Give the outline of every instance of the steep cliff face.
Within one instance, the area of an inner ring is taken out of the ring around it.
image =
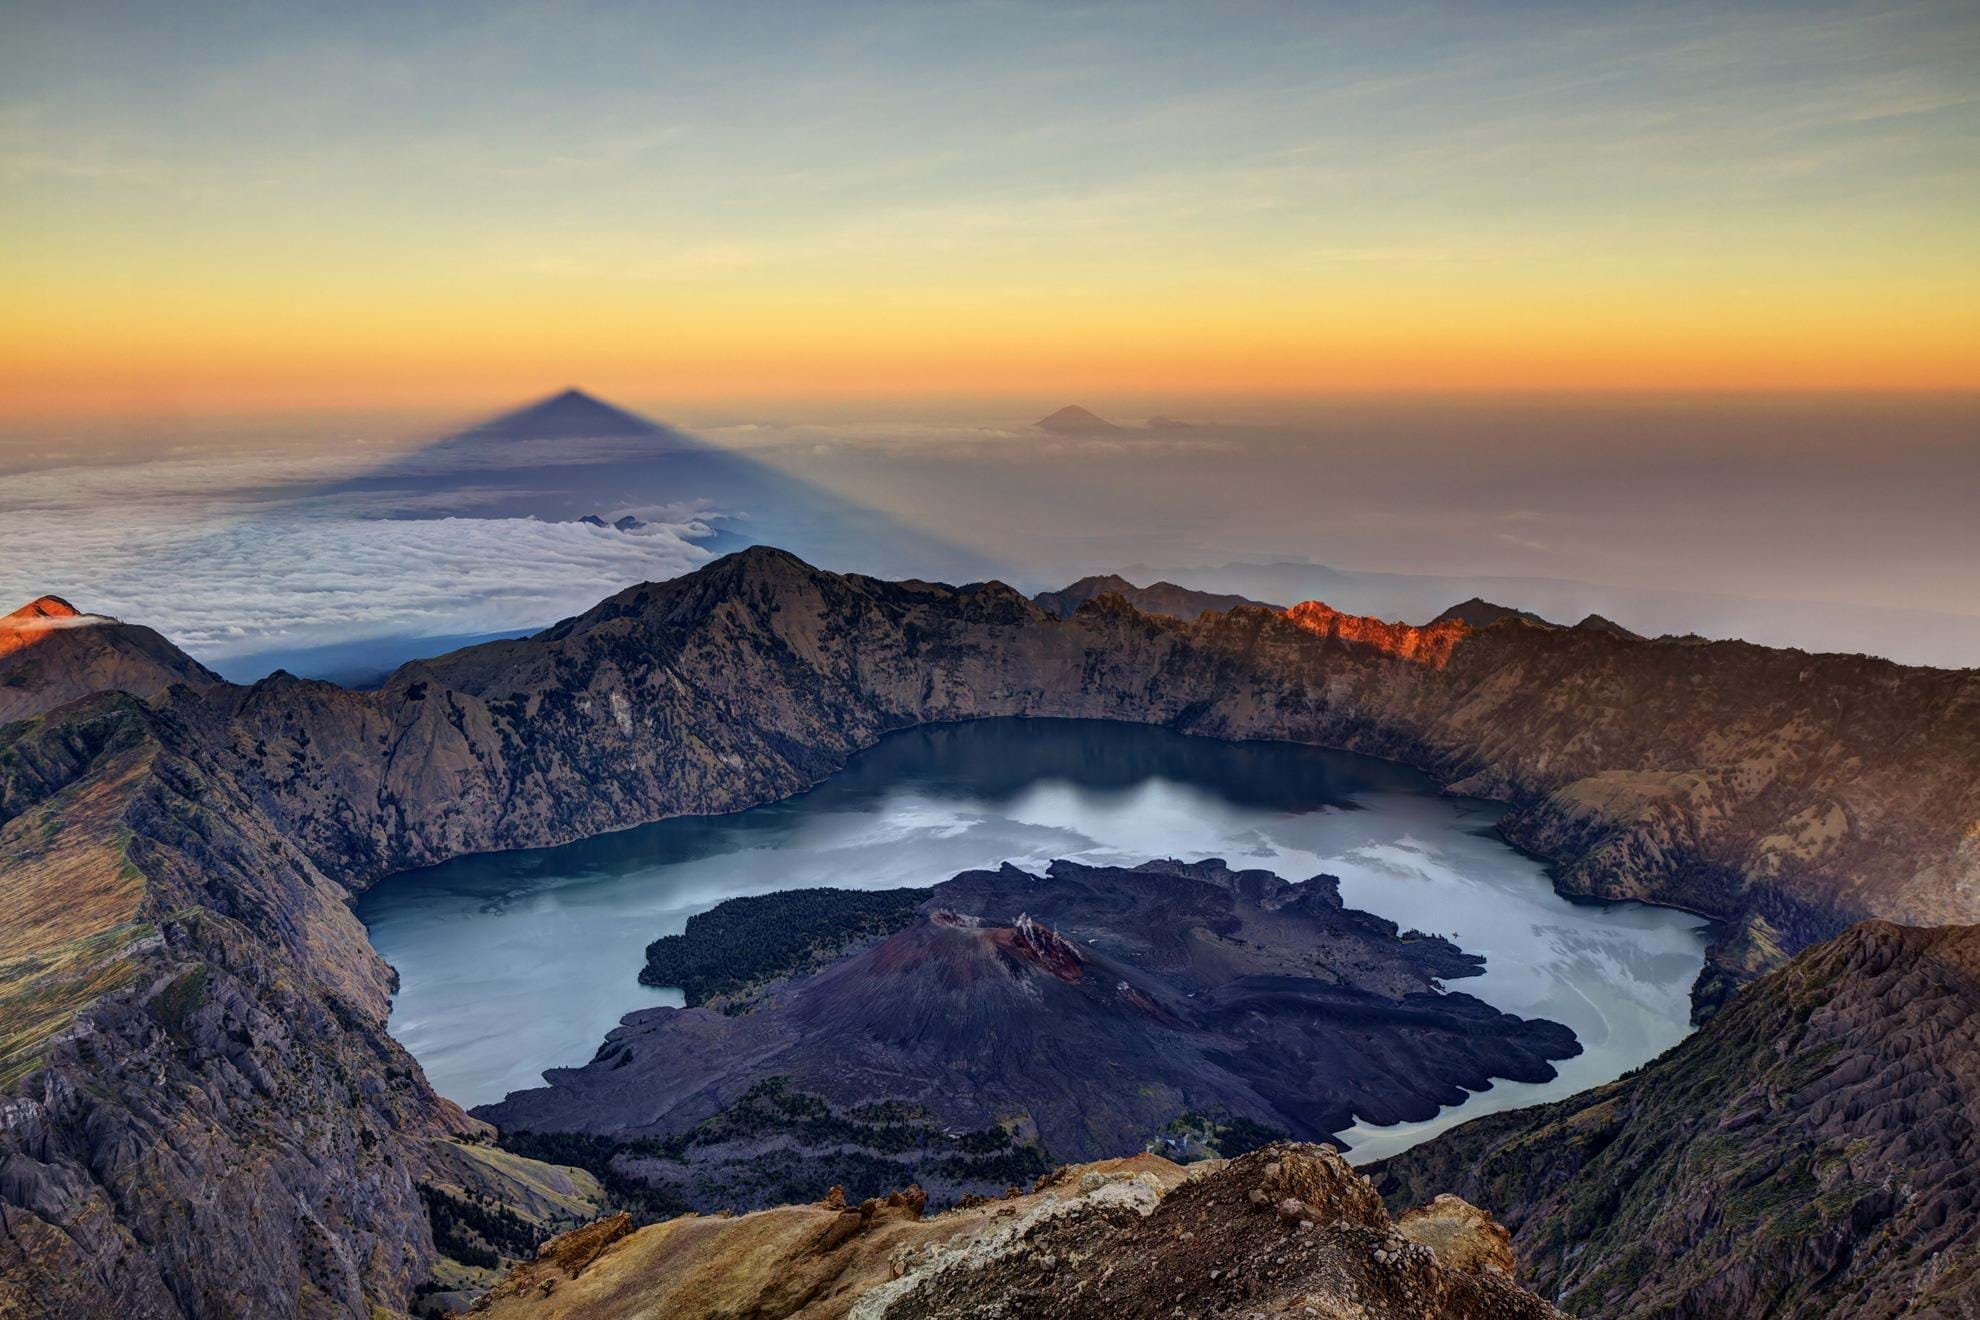
[[[1277,1144],[1232,1162],[1183,1169],[1151,1155],[1071,1167],[1042,1179],[1034,1190],[926,1217],[917,1189],[852,1205],[836,1194],[819,1203],[720,1218],[685,1216],[634,1231],[626,1220],[604,1221],[547,1245],[539,1259],[512,1272],[483,1307],[490,1320],[524,1316],[689,1320],[711,1315],[905,1320],[909,1317],[1053,1316],[1105,1318],[1221,1313],[1280,1316],[1414,1316],[1437,1320],[1540,1320],[1560,1313],[1516,1285],[1501,1229],[1469,1206],[1448,1197],[1392,1220],[1367,1181],[1323,1148]]]
[[[1921,929],[1868,921],[1800,956],[1741,995],[1695,1036],[1627,1078],[1556,1104],[1483,1117],[1386,1162],[1375,1175],[1395,1205],[1447,1190],[1495,1208],[1507,1222],[1530,1285],[1575,1313],[1594,1316],[1737,1315],[1824,1316],[1965,1315],[1980,1292],[1980,927]]]
[[[1162,723],[1204,735],[1309,741],[1413,762],[1466,792],[1510,801],[1507,837],[1556,863],[1566,892],[1680,904],[1725,922],[1701,996],[1705,1007],[1788,954],[1871,914],[1920,923],[1980,917],[1980,671],[1915,670],[1871,659],[1507,623],[1475,631],[1458,620],[1423,629],[1349,617],[1311,604],[1283,612],[1248,606],[1187,621],[1142,612],[1102,594],[1061,620],[998,583],[961,589],[827,574],[774,550],[752,549],[673,582],[635,587],[535,638],[491,644],[408,666],[375,694],[282,678],[208,693],[203,716],[264,808],[326,870],[350,884],[466,851],[548,844],[671,814],[735,810],[812,784],[886,731],[914,723],[1002,715],[1099,717]]]
[[[420,1193],[450,1139],[481,1128],[428,1089],[415,1064],[382,1030],[392,983],[336,885],[275,830],[184,724],[123,694],[102,694],[0,732],[0,1079],[0,1314],[33,1316],[370,1315],[377,1304],[400,1308],[438,1259]]]
[[[1460,617],[1451,617],[1420,627],[1361,616],[1346,615],[1319,602],[1308,601],[1295,606],[1286,612],[1287,619],[1297,626],[1320,637],[1365,648],[1383,656],[1437,669],[1447,666],[1454,650],[1474,629]]]

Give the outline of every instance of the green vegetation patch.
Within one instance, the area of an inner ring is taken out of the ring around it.
[[[585,1133],[506,1131],[500,1137],[501,1148],[534,1159],[586,1169],[597,1177],[615,1203],[650,1221],[693,1208],[740,1207],[817,1200],[839,1185],[854,1199],[883,1195],[917,1181],[942,1180],[1002,1189],[1027,1184],[1056,1166],[1046,1150],[1000,1126],[958,1133],[938,1126],[920,1107],[897,1101],[880,1101],[842,1109],[775,1076],[758,1083],[726,1109],[683,1133],[621,1141]],[[680,1166],[645,1178],[629,1170],[629,1163],[645,1161]]]
[[[1163,1129],[1171,1137],[1191,1137],[1217,1157],[1232,1159],[1272,1143],[1289,1139],[1289,1133],[1243,1116],[1219,1112],[1214,1114],[1191,1110],[1180,1114]]]
[[[742,995],[768,981],[813,970],[862,945],[900,931],[913,921],[917,908],[932,895],[932,888],[908,888],[874,891],[809,888],[727,900],[707,912],[690,917],[682,934],[665,936],[649,944],[639,980],[648,985],[680,987],[689,1006],[700,1006],[718,998]]]
[[[611,1208],[628,1210],[640,1224],[656,1222],[687,1212],[692,1208],[672,1191],[629,1175],[616,1160],[622,1152],[637,1155],[643,1142],[622,1143],[611,1138],[588,1133],[507,1131],[500,1134],[499,1145],[504,1151],[533,1160],[583,1169],[597,1179]]]
[[[475,1194],[459,1195],[422,1183],[418,1189],[427,1214],[435,1245],[444,1256],[472,1267],[496,1269],[505,1261],[532,1259],[539,1241],[536,1228],[495,1199]]]

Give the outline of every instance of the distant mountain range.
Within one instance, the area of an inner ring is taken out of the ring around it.
[[[371,470],[305,494],[310,501],[391,519],[526,517],[637,532],[655,520],[677,526],[696,522],[708,530],[688,534],[712,556],[771,541],[838,569],[902,577],[910,571],[954,581],[977,580],[999,571],[992,559],[885,511],[861,504],[747,454],[720,447],[572,388],[486,420],[389,459]],[[279,670],[359,686],[373,684],[401,663],[478,641],[522,635],[534,628],[493,632],[356,636],[302,645],[287,641],[229,653],[216,664],[231,678],[247,682]]]
[[[1284,601],[1320,599],[1346,611],[1398,620],[1438,620],[1455,600],[1476,599],[1537,618],[1646,636],[1693,635],[1820,651],[1851,650],[1940,667],[1968,667],[1980,663],[1980,616],[1832,602],[1764,599],[1706,592],[1627,588],[1565,579],[1369,572],[1298,561],[1238,561],[1214,565],[1130,565],[1119,571],[1137,581],[1160,580],[1205,593]]]
[[[1002,574],[994,557],[820,487],[749,455],[717,446],[570,388],[522,408],[488,419],[314,494],[389,518],[528,517],[625,529],[700,517],[707,529],[696,543],[713,555],[760,543],[786,544],[809,560],[846,570],[965,583]],[[1754,600],[1723,595],[1629,589],[1558,579],[1372,573],[1293,561],[1237,561],[1220,565],[1130,566],[1116,580],[1155,583],[1129,597],[1144,608],[1181,617],[1243,601],[1325,600],[1347,612],[1410,621],[1439,619],[1455,600],[1471,597],[1535,618],[1646,635],[1693,634],[1819,649],[1849,637],[1852,648],[1918,663],[1957,665],[1980,659],[1980,617],[1822,603]],[[262,646],[213,661],[229,678],[248,681],[279,669],[357,686],[375,684],[400,663],[481,640],[525,634],[528,628],[421,636],[401,628],[390,635]],[[1130,437],[1190,429],[1189,423],[1158,417],[1140,429],[1119,426],[1078,405],[1067,405],[1035,423],[1044,435]],[[1081,583],[1037,598],[1062,609],[1083,587]]]
[[[1118,425],[1077,404],[1070,404],[1034,422],[1035,428],[1050,433],[1065,436],[1103,436],[1128,433],[1134,429]],[[1158,416],[1148,419],[1144,429],[1149,432],[1176,432],[1196,429],[1192,423],[1171,417]]]
[[[1137,586],[1119,575],[1097,575],[1083,578],[1061,590],[1041,593],[1033,597],[1038,604],[1059,617],[1069,617],[1088,601],[1105,594],[1116,594],[1141,611],[1190,620],[1208,611],[1226,611],[1244,605],[1260,605],[1264,603],[1237,595],[1195,591],[1167,582],[1157,582],[1147,587]]]

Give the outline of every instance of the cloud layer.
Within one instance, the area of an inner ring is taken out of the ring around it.
[[[319,645],[378,636],[475,633],[544,625],[635,582],[676,576],[710,557],[695,541],[709,533],[705,523],[679,514],[631,533],[523,518],[377,519],[351,501],[328,507],[303,495],[311,484],[341,474],[349,459],[260,456],[169,459],[110,467],[50,469],[11,477],[0,495],[0,601],[18,603],[49,592],[74,600],[78,607],[154,626],[203,659],[274,647]]]

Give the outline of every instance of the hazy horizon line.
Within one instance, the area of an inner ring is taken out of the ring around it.
[[[621,382],[596,387],[580,381],[569,384],[453,389],[414,396],[387,390],[362,397],[348,391],[302,400],[223,401],[212,397],[169,397],[142,403],[122,397],[70,405],[12,407],[0,399],[0,426],[74,420],[259,419],[302,417],[441,414],[480,409],[491,415],[574,389],[624,409],[648,413],[674,403],[707,425],[717,418],[796,417],[817,420],[813,408],[855,420],[928,416],[916,409],[938,408],[942,420],[992,415],[976,409],[994,409],[1028,423],[1068,403],[1133,419],[1170,415],[1185,407],[1232,407],[1250,411],[1364,402],[1506,404],[1688,404],[1785,403],[1848,400],[1883,403],[1980,403],[1980,385],[1933,387],[1506,386],[1340,387],[1309,390],[1175,390],[1159,396],[1100,387],[1084,392],[1032,387],[993,391],[702,392],[670,390],[656,396],[653,387]],[[1205,421],[1237,421],[1241,418],[1201,418]],[[854,417],[850,409],[872,410]]]

